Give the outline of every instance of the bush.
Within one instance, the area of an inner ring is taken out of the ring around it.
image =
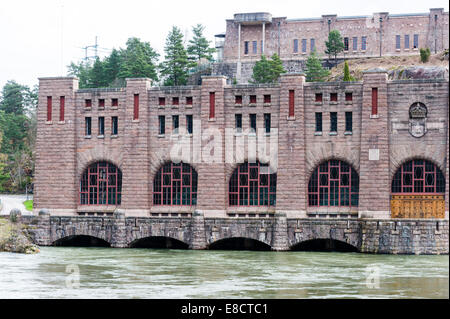
[[[425,63],[429,61],[429,58],[431,53],[429,48],[420,48],[420,59],[422,63]]]

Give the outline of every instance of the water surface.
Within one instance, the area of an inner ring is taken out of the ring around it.
[[[449,298],[449,256],[379,255],[352,253],[316,252],[207,251],[150,249],[76,248],[68,247],[41,247],[41,254],[31,255],[0,253],[0,298]],[[77,287],[77,278],[72,269],[79,269],[79,287]]]

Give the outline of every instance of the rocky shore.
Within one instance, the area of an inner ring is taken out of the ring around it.
[[[9,216],[10,217],[0,218],[0,252],[9,252],[30,254],[39,253],[40,251],[38,246],[32,243],[29,237],[27,230],[27,226],[22,224],[20,220],[21,216],[20,211],[13,210]]]

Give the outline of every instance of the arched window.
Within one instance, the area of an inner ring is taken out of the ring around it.
[[[229,206],[275,206],[276,202],[276,183],[277,177],[276,173],[270,174],[269,164],[251,163],[246,162],[235,169],[230,179],[229,186]]]
[[[198,178],[197,173],[189,164],[181,163],[168,163],[163,166],[160,169],[156,174],[154,179],[153,194],[153,205],[169,205],[173,206],[184,205],[191,206],[197,204],[197,182]]]
[[[314,171],[309,181],[308,190],[308,198],[309,206],[358,206],[359,196],[359,177],[356,171],[347,163],[337,160],[330,160],[319,165]]]
[[[91,164],[84,172],[81,178],[80,187],[80,205],[121,205],[122,172],[116,166],[108,162],[96,162],[98,163]]]
[[[397,170],[392,181],[392,193],[397,194],[403,193],[426,194],[441,194],[445,192],[445,179],[443,174],[439,168],[436,165],[429,161],[421,159],[415,159],[405,163]]]

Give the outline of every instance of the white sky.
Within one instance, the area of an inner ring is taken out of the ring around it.
[[[85,51],[80,48],[94,44],[97,35],[100,48],[125,47],[125,43],[128,38],[134,36],[149,42],[163,58],[165,38],[174,24],[190,35],[192,26],[198,23],[205,25],[205,36],[214,43],[214,34],[226,31],[225,19],[232,19],[234,13],[249,12],[270,12],[274,17],[281,16],[296,18],[319,17],[324,14],[335,14],[343,16],[354,15],[369,15],[375,12],[386,11],[392,13],[412,13],[429,12],[429,8],[441,7],[449,11],[448,0],[318,0],[314,1],[296,0],[260,0],[256,1],[228,0],[217,1],[207,0],[160,0],[156,1],[120,0],[99,1],[95,0],[43,0],[35,1],[13,0],[0,0],[0,88],[9,80],[13,79],[22,84],[31,86],[38,83],[37,77],[67,75],[67,65],[84,57]],[[108,51],[101,50],[99,55],[103,57]]]

